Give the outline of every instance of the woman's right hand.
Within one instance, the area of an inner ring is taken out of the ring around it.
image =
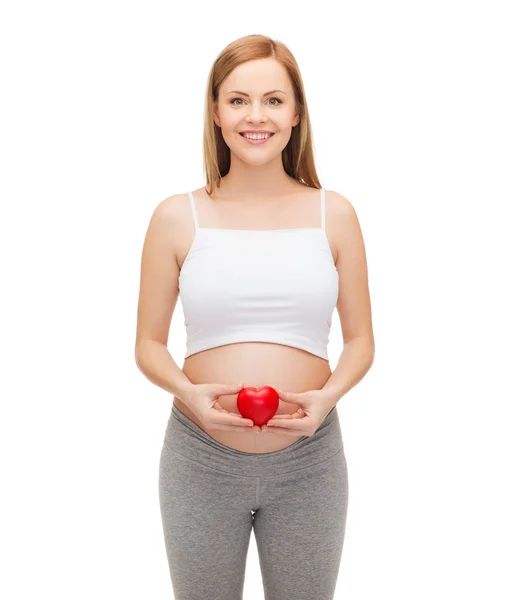
[[[225,395],[236,394],[245,386],[242,384],[236,385],[210,383],[194,384],[181,399],[191,411],[195,414],[206,430],[221,430],[242,432],[245,431],[261,431],[261,427],[254,425],[252,420],[244,417],[238,413],[231,413],[224,409],[218,402],[218,397]]]

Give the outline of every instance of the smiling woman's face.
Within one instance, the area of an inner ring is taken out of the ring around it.
[[[291,137],[292,128],[300,122],[296,111],[294,93],[285,68],[273,58],[267,58],[249,61],[235,68],[220,86],[218,102],[214,105],[214,121],[221,128],[223,137],[230,150],[246,162],[253,164],[262,164],[270,161],[282,152]],[[264,143],[254,143],[245,139],[240,133],[247,130],[272,132],[274,134]]]

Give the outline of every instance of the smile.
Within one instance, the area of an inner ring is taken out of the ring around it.
[[[263,144],[271,138],[274,134],[264,134],[266,135],[258,134],[246,134],[240,133],[241,137],[243,137],[248,143],[255,144]]]

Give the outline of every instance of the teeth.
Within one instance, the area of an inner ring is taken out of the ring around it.
[[[271,136],[269,135],[271,134],[249,134],[243,133],[242,135],[247,138],[252,139],[258,140],[259,139],[265,139]]]

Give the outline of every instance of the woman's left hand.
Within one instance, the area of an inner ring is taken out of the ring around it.
[[[279,396],[280,400],[293,404],[299,404],[299,408],[295,413],[274,415],[266,424],[261,427],[262,431],[274,432],[295,437],[299,435],[304,436],[311,436],[314,434],[336,403],[323,390],[310,390],[299,393],[286,392],[278,389],[275,389]]]

